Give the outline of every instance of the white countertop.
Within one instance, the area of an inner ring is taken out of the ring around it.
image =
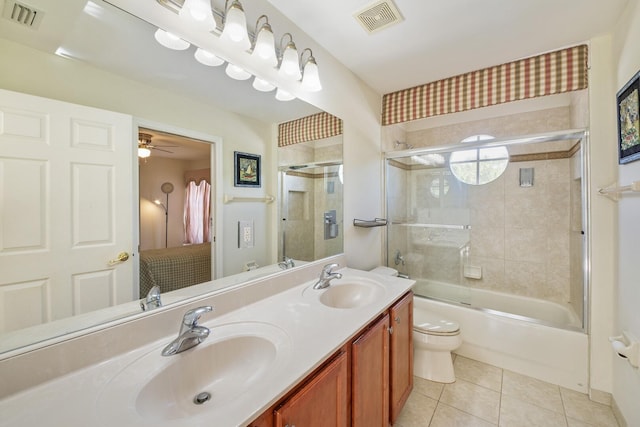
[[[219,426],[223,427],[245,426],[285,394],[371,321],[411,288],[413,281],[394,277],[386,277],[358,270],[344,268],[337,271],[343,274],[343,279],[334,279],[333,283],[361,278],[377,281],[382,284],[382,294],[365,306],[348,309],[339,309],[328,307],[319,302],[317,295],[321,292],[309,289],[315,281],[310,281],[213,319],[203,316],[200,323],[212,329],[209,340],[214,338],[215,328],[238,322],[257,322],[269,324],[284,331],[286,339],[282,340],[283,351],[287,351],[286,366],[218,410],[208,410],[205,403],[202,413],[187,419],[161,420],[146,419],[135,412],[132,401],[129,406],[111,398],[105,391],[112,380],[128,366],[147,354],[157,353],[176,336],[176,331],[168,331],[165,338],[106,361],[72,373],[14,395],[0,401],[0,426],[57,426],[72,427],[99,426],[120,427],[135,426],[174,427]],[[198,346],[182,354],[199,350]],[[162,359],[177,358],[180,354]]]

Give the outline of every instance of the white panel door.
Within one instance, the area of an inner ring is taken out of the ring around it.
[[[133,253],[132,126],[131,116],[8,91],[0,90],[0,333],[67,317],[125,302],[137,297],[132,260],[110,264],[122,252]]]

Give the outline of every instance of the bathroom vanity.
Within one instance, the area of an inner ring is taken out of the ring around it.
[[[98,332],[87,338],[106,350],[110,334],[125,342],[140,342],[109,357],[8,395],[0,401],[0,426],[40,425],[45,426],[169,426],[200,425],[266,427],[292,425],[362,426],[387,425],[397,416],[412,387],[412,281],[346,268],[337,270],[343,275],[324,290],[312,289],[323,264],[312,264],[289,274],[260,280],[163,311],[150,318],[117,326],[106,332]],[[171,356],[161,356],[162,349],[175,338],[182,315],[188,310],[205,305],[214,306],[214,312],[203,314],[200,324],[210,329],[208,338],[193,348]],[[59,363],[60,346],[67,346],[67,353],[80,347],[81,341],[61,343],[42,355],[53,363]],[[0,370],[3,374],[26,366],[17,361],[3,361]],[[144,342],[145,335],[156,333],[162,327],[163,333],[149,342]]]

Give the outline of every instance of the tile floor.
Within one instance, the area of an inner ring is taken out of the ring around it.
[[[460,356],[455,356],[454,365],[457,381],[451,384],[437,383],[415,377],[413,390],[394,427],[488,427],[492,426],[509,427],[591,427],[619,427],[610,407],[590,400],[587,395]]]

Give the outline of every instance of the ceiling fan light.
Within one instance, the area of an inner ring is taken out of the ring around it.
[[[253,57],[257,57],[260,61],[267,64],[272,67],[276,66],[278,62],[275,50],[275,44],[274,35],[269,24],[264,24],[259,31],[256,37],[256,40],[252,55]]]
[[[214,54],[206,50],[199,48],[198,47],[194,55],[197,61],[204,65],[209,66],[218,66],[222,65],[225,61]]]
[[[150,156],[151,154],[151,152],[149,148],[143,147],[138,147],[138,157],[142,158],[146,158]]]
[[[301,73],[298,60],[298,55],[297,50],[294,43],[290,42],[285,48],[283,53],[282,60],[279,70],[282,75],[287,78],[298,80],[301,78]]]
[[[280,88],[278,88],[276,93],[275,98],[280,101],[289,101],[295,99],[294,95]]]
[[[236,80],[245,80],[249,79],[252,75],[247,71],[243,69],[243,68],[229,62],[225,69],[225,73],[230,77]]]
[[[184,50],[190,47],[190,43],[180,38],[173,34],[159,28],[155,32],[154,36],[157,42],[163,46],[170,49],[177,50]]]
[[[317,64],[314,58],[310,57],[306,63],[304,67],[302,80],[301,85],[302,89],[308,91],[312,92],[316,92],[322,90],[322,87],[319,76],[319,72]]]
[[[251,46],[248,35],[246,21],[246,17],[243,9],[239,1],[234,0],[227,10],[225,15],[224,26],[221,36],[223,38],[241,46],[243,50],[248,50]]]
[[[256,76],[254,79],[252,86],[255,89],[262,92],[269,92],[275,89],[275,85],[272,84],[267,81],[260,78]]]
[[[208,31],[210,31],[216,28],[216,24],[213,15],[210,0],[185,0],[183,5],[178,15],[184,20],[195,25],[199,28]]]

